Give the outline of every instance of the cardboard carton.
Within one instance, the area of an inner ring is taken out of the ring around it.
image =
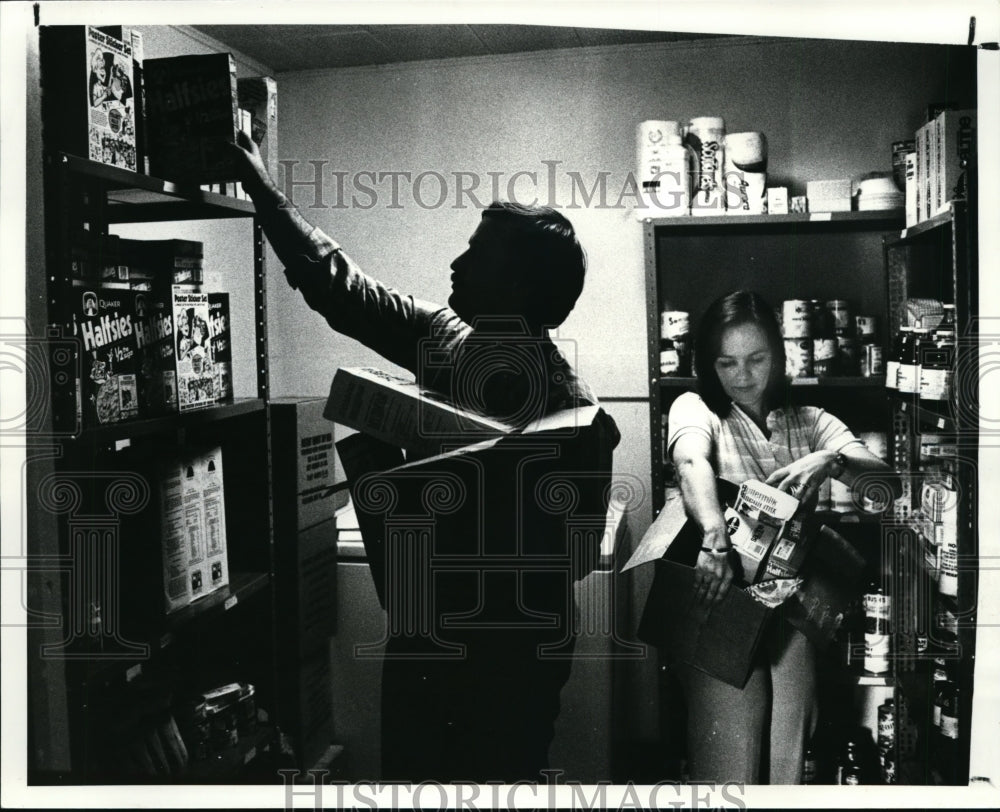
[[[935,143],[937,174],[934,187],[936,211],[943,209],[953,200],[965,199],[967,195],[967,183],[966,170],[976,150],[976,134],[977,120],[975,108],[966,110],[945,110],[935,120]]]
[[[512,427],[492,418],[455,407],[441,396],[411,381],[370,368],[341,368],[335,373],[324,415],[327,419],[357,430],[386,443],[420,454],[437,454],[443,447],[468,445],[479,440],[497,437],[511,431]]]
[[[334,426],[322,415],[326,402],[323,398],[287,398],[274,398],[270,402],[272,444],[272,462],[274,473],[274,514],[276,534],[286,537],[333,518],[336,511],[347,503],[348,495],[346,488],[337,489],[338,481],[335,470]]]
[[[160,465],[160,491],[162,532],[163,588],[166,612],[171,613],[227,585],[229,581],[222,460],[221,449],[216,448],[203,452],[187,452]]]
[[[238,173],[234,155],[229,145],[234,145],[239,126],[235,59],[229,53],[215,53],[144,60],[146,114],[150,170],[154,176],[179,183],[194,185],[232,181]]]
[[[556,631],[553,618],[567,617],[572,605],[572,583],[596,567],[606,526],[612,451],[618,436],[612,420],[596,405],[554,413],[521,433],[511,433],[404,465],[398,448],[359,434],[337,444],[352,487],[352,497],[379,597],[392,622],[410,617],[407,612],[433,611],[434,623],[443,624],[445,638],[466,629],[502,626]]]
[[[74,333],[80,341],[81,362],[79,374],[80,409],[84,426],[89,428],[136,418],[139,413],[139,384],[140,362],[135,333],[135,295],[126,284],[113,285],[76,284],[72,290],[74,303],[73,316]]]
[[[787,521],[763,560],[750,557],[746,570],[759,565],[758,576],[763,584],[797,576],[803,581],[799,589],[776,610],[757,601],[736,580],[720,602],[706,607],[694,598],[694,567],[701,544],[701,533],[693,521],[688,520],[679,491],[671,491],[664,508],[623,570],[653,561],[657,567],[638,631],[639,638],[662,649],[669,658],[688,664],[741,689],[750,675],[765,625],[775,611],[819,646],[827,644],[840,627],[850,601],[856,600],[864,586],[864,560],[843,538],[826,526],[816,528],[796,517]],[[731,483],[718,479],[719,497],[724,504],[739,505],[739,490]],[[742,521],[753,522],[744,512],[734,511]],[[737,549],[741,559],[747,560],[748,552]]]
[[[101,163],[133,171],[137,169],[136,136],[135,84],[132,44],[92,26],[43,26],[40,41],[44,137],[47,149],[65,152]]]

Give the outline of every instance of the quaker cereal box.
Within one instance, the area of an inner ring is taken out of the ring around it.
[[[86,27],[88,77],[87,88],[89,109],[88,120],[89,158],[95,161],[136,171],[135,105],[133,79],[132,46],[96,28]]]
[[[229,293],[209,293],[209,332],[216,383],[216,398],[218,402],[232,401],[233,389],[231,373],[232,363],[229,298]]]
[[[135,316],[134,325],[138,358],[140,413],[146,416],[156,416],[177,411],[176,377],[171,298],[159,288],[144,289],[145,285],[140,288],[133,282]]]
[[[83,426],[92,427],[135,418],[139,414],[138,371],[138,357],[134,332],[134,293],[126,287],[80,285],[72,290],[76,302],[73,316],[75,336],[80,340],[81,368],[80,395]]]
[[[215,377],[209,335],[209,315],[208,294],[175,284],[172,288],[172,306],[174,333],[174,345],[178,408],[182,412],[213,405],[216,399]]]

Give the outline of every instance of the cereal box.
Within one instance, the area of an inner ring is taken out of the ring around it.
[[[136,171],[135,94],[132,46],[108,33],[90,26],[45,26],[41,40],[43,96],[43,118],[45,125],[45,139],[49,148],[63,151],[98,162]]]
[[[237,177],[235,157],[229,145],[235,143],[239,125],[235,60],[230,53],[217,53],[144,60],[144,67],[147,138],[151,174],[168,180],[195,185],[230,181]]]
[[[209,310],[209,332],[213,366],[216,379],[216,401],[227,402],[233,399],[232,367],[232,349],[231,345],[229,293],[217,292],[208,294]]]
[[[208,294],[180,285],[172,285],[171,290],[174,339],[174,356],[177,388],[178,410],[182,412],[213,405],[215,401],[215,380],[209,335],[209,315]]]
[[[80,394],[83,426],[92,427],[135,418],[139,414],[138,371],[138,355],[135,340],[134,317],[134,295],[127,285],[111,286],[74,285],[73,294],[75,306],[73,314],[74,333],[80,342],[81,365]]]

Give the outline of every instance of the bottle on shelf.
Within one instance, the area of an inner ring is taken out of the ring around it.
[[[815,377],[827,377],[837,373],[838,347],[834,326],[834,318],[830,310],[820,300],[810,300],[812,324],[813,358],[813,373]]]
[[[811,739],[806,748],[803,761],[802,782],[805,785],[813,785],[818,783],[818,765],[814,743]]]
[[[883,784],[896,784],[896,769],[895,758],[896,737],[895,733],[896,721],[896,713],[894,701],[890,696],[878,709],[878,744],[881,778]]]
[[[938,729],[936,760],[938,770],[945,782],[952,783],[957,779],[958,765],[959,714],[960,688],[953,682],[949,680],[941,683],[940,696],[940,723]]]
[[[872,582],[863,599],[865,614],[865,644],[864,671],[875,674],[883,674],[889,670],[890,640],[890,610],[891,600],[880,585]]]
[[[886,384],[886,388],[893,389],[898,389],[898,381],[899,367],[903,356],[904,348],[904,337],[910,329],[909,327],[901,327],[898,332],[894,335],[890,352],[885,364]]]
[[[902,394],[917,394],[919,390],[918,358],[916,351],[917,337],[915,327],[900,327],[899,352],[896,364],[896,371],[895,388]]]
[[[920,377],[919,390],[921,401],[941,402],[950,400],[953,392],[953,383],[956,343],[955,320],[955,305],[945,304],[942,321],[926,337],[922,337],[920,348]]]
[[[847,737],[837,770],[837,785],[859,785],[863,783],[863,774],[861,765],[860,744],[856,733],[851,733]]]

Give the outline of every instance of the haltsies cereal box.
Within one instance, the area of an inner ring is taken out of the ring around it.
[[[174,345],[178,406],[180,412],[213,405],[215,401],[215,380],[209,335],[209,317],[208,294],[183,287],[175,284],[172,288],[172,305],[174,332]]]
[[[113,423],[137,417],[139,409],[139,397],[137,380],[138,362],[134,325],[134,293],[125,286],[80,286],[73,289],[75,304],[73,316],[75,334],[80,341],[81,363],[80,391],[83,426],[90,427]]]

